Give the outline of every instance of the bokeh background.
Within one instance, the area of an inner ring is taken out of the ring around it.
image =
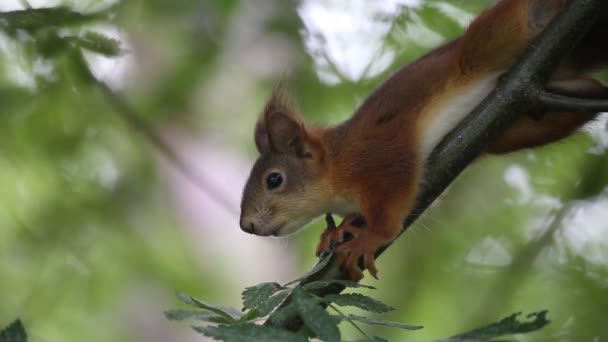
[[[21,316],[32,341],[204,341],[186,325],[165,320],[163,310],[179,307],[174,291],[181,291],[214,303],[238,307],[242,288],[265,281],[284,283],[306,272],[314,262],[314,248],[323,225],[320,221],[298,235],[282,240],[252,236],[239,231],[238,218],[240,195],[256,153],[252,137],[254,123],[272,87],[282,79],[306,119],[318,124],[332,124],[348,117],[372,89],[398,67],[457,35],[492,0],[308,0],[294,1],[272,0],[110,0],[0,0],[0,12],[63,5],[83,13],[104,13],[93,20],[48,22],[33,30],[13,28],[0,15],[0,327]],[[547,309],[552,323],[537,334],[515,337],[521,341],[603,341],[608,338],[608,170],[606,118],[602,119],[567,140],[531,151],[482,159],[469,168],[434,206],[378,261],[381,280],[364,279],[380,289],[373,295],[398,308],[387,319],[426,326],[423,330],[408,332],[367,328],[370,333],[397,341],[426,341],[446,337],[496,320],[514,312]],[[91,30],[121,41],[121,56],[112,57],[73,46],[63,46],[48,37],[82,36]],[[93,74],[128,102],[141,122],[131,125],[113,98],[83,74],[80,50]],[[146,133],[151,128],[177,153],[191,176],[184,175]],[[348,340],[361,337],[345,324],[343,332]]]

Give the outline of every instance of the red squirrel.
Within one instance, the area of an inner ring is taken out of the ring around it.
[[[328,212],[347,217],[338,228],[325,230],[316,253],[326,252],[336,243],[337,262],[354,281],[364,277],[358,263],[360,259],[373,276],[378,276],[373,255],[379,248],[396,238],[402,228],[402,222],[413,207],[426,158],[446,134],[491,92],[501,75],[508,71],[533,40],[565,5],[567,0],[502,0],[475,19],[461,37],[448,43],[397,71],[373,92],[349,119],[336,126],[318,127],[307,125],[280,91],[275,90],[267,102],[255,129],[255,142],[260,154],[252,169],[242,197],[240,227],[246,232],[262,236],[284,236],[296,232],[312,220]],[[602,10],[601,18],[571,55],[564,60],[549,85],[553,90],[592,96],[608,96],[608,89],[595,80],[586,78],[585,73],[608,62],[608,47],[603,46],[608,32],[608,3]],[[595,117],[597,113],[546,113],[541,108],[538,113],[524,113],[486,152],[502,153],[545,144],[564,138]],[[343,243],[347,232],[354,238]]]

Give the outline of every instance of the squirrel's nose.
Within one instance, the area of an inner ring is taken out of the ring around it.
[[[255,234],[255,226],[254,222],[246,219],[241,219],[240,222],[240,226],[243,231],[247,233],[254,234]]]

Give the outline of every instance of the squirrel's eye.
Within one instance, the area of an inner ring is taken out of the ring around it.
[[[283,177],[280,173],[274,172],[267,177],[266,182],[267,186],[269,190],[272,190],[280,186],[283,182]]]

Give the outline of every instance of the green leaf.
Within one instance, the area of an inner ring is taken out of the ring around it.
[[[340,342],[340,332],[337,326],[338,320],[334,319],[316,300],[309,296],[300,288],[296,288],[293,292],[293,304],[306,326],[318,336],[322,340],[328,342]]]
[[[191,296],[185,294],[180,292],[177,292],[176,295],[179,300],[186,304],[190,305],[195,306],[194,302]]]
[[[276,307],[280,305],[283,301],[289,294],[292,290],[285,290],[277,293],[265,300],[256,307],[247,312],[241,319],[241,321],[246,321],[255,319],[266,316],[272,312]]]
[[[318,260],[317,264],[315,264],[311,270],[302,276],[289,282],[284,285],[284,287],[294,284],[302,280],[322,271],[330,262],[333,258],[334,256],[333,252],[323,258],[319,260]]]
[[[290,304],[273,312],[271,316],[268,318],[270,322],[276,325],[287,319],[289,319],[297,315],[298,313],[297,309],[296,308],[293,304]]]
[[[276,342],[290,341],[299,342],[307,342],[307,337],[288,331],[270,327],[262,326],[251,323],[239,323],[241,324],[227,325],[221,325],[217,327],[193,327],[194,330],[204,335],[221,341],[232,342],[249,342],[253,341]]]
[[[234,322],[241,317],[240,313],[233,309],[226,308],[219,306],[210,304],[203,301],[187,295],[178,292],[177,297],[185,303],[211,312],[216,314],[226,319],[230,322]]]
[[[528,322],[521,322],[516,318],[522,313],[515,313],[499,321],[468,332],[456,335],[446,339],[440,340],[446,342],[485,341],[489,341],[494,338],[507,335],[528,333],[539,330],[551,322],[546,319],[547,311],[545,310],[526,315],[526,318],[533,318],[533,320]]]
[[[336,284],[343,286],[347,288],[359,288],[376,289],[375,287],[363,284],[348,280],[319,280],[306,284],[301,287],[306,290],[313,290],[326,287],[331,285]]]
[[[354,341],[349,341],[352,342],[387,342],[389,341],[380,337],[374,336],[369,338],[356,340]]]
[[[215,323],[230,323],[231,321],[227,320],[225,317],[217,315],[214,313],[206,311],[192,310],[184,310],[178,309],[176,310],[169,310],[165,311],[165,315],[167,319],[176,321],[191,320],[198,320],[210,322]]]
[[[386,326],[389,327],[402,329],[409,330],[415,330],[422,329],[424,326],[411,325],[388,321],[359,316],[355,315],[349,315],[347,316],[334,316],[334,317],[345,320],[347,319],[349,320],[356,321],[369,324]]]
[[[67,7],[63,6],[57,6],[59,7],[39,8],[11,11],[0,13],[0,20],[4,23],[0,27],[10,31],[14,31],[20,29],[31,31],[37,30],[43,28],[58,26],[67,26],[78,25],[103,18],[107,13],[106,11],[89,14],[85,14],[74,11]]]
[[[69,40],[62,37],[58,34],[57,30],[46,30],[37,34],[36,34],[34,42],[36,49],[38,53],[45,57],[54,57],[64,53],[71,47]]]
[[[123,52],[121,48],[121,44],[119,40],[114,39],[102,34],[95,32],[88,31],[81,36],[75,37],[69,37],[70,40],[79,47],[110,57],[118,56]]]
[[[253,308],[265,301],[279,290],[283,288],[277,283],[271,282],[273,283],[262,283],[251,287],[247,287],[242,293],[243,305],[243,310],[245,310]]]
[[[24,327],[21,321],[18,319],[12,323],[1,331],[0,332],[0,342],[27,342],[27,335]]]
[[[354,306],[367,311],[378,313],[382,313],[394,310],[394,308],[382,302],[361,294],[355,293],[349,294],[333,294],[326,296],[323,300],[328,303],[332,302],[340,306]]]

